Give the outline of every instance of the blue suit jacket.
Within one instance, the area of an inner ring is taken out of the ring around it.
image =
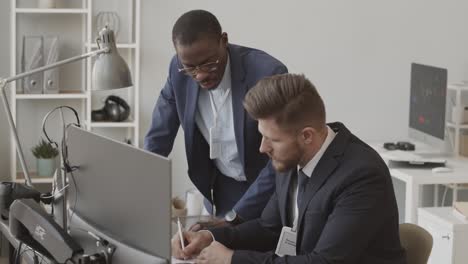
[[[398,211],[390,174],[385,163],[375,151],[356,137],[341,123],[328,124],[337,134],[318,163],[306,186],[304,196],[298,210],[298,222],[296,252],[297,256],[278,257],[274,252],[283,226],[291,226],[290,217],[291,181],[293,177],[297,177],[296,170],[284,173],[278,173],[276,177],[276,190],[259,219],[249,221],[232,228],[222,228],[211,230],[216,240],[235,250],[232,260],[233,264],[265,263],[313,264],[350,263],[363,264],[406,264],[406,256],[399,239]]]
[[[232,85],[232,99],[235,135],[240,158],[248,182],[253,183],[248,190],[234,208],[244,219],[251,219],[259,216],[274,190],[274,171],[271,165],[266,166],[268,162],[268,156],[259,153],[262,135],[258,132],[257,122],[249,117],[242,104],[246,92],[264,77],[288,72],[286,66],[276,59],[262,51],[245,47],[229,44],[228,51],[230,56]],[[153,112],[151,127],[145,138],[144,149],[165,156],[169,155],[173,147],[174,140],[181,125],[184,131],[186,155],[188,163],[188,175],[194,184],[206,198],[210,200],[211,183],[215,164],[209,159],[209,146],[199,130],[195,122],[195,114],[197,106],[197,100],[200,87],[192,78],[178,72],[180,65],[175,55],[171,62],[167,81],[159,96]]]

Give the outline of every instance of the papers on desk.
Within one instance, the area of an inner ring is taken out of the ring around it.
[[[172,258],[171,263],[174,264],[190,264],[195,263],[195,259],[185,260],[180,260],[173,257]]]
[[[462,220],[467,221],[468,219],[468,202],[455,202],[453,206],[453,214]]]

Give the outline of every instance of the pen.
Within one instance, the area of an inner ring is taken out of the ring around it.
[[[180,219],[178,216],[177,221],[178,229],[180,241],[181,241],[182,250],[184,250],[185,249],[184,240],[182,233],[181,222],[180,224]]]

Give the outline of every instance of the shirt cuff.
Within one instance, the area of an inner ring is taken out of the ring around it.
[[[207,232],[211,235],[212,239],[212,243],[214,241],[216,241],[216,240],[212,232],[208,230],[200,230],[197,232]]]

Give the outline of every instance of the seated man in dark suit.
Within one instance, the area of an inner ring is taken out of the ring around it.
[[[244,106],[249,114],[258,121],[258,128],[263,137],[260,151],[269,155],[276,171],[276,189],[260,218],[232,227],[219,228],[197,232],[182,232],[187,247],[183,250],[177,235],[172,240],[173,255],[177,258],[186,258],[198,255],[196,263],[328,263],[391,264],[406,263],[405,254],[400,243],[397,206],[388,167],[374,150],[355,136],[341,123],[326,123],[324,104],[313,84],[302,75],[284,74],[263,79],[248,92],[244,100]]]

